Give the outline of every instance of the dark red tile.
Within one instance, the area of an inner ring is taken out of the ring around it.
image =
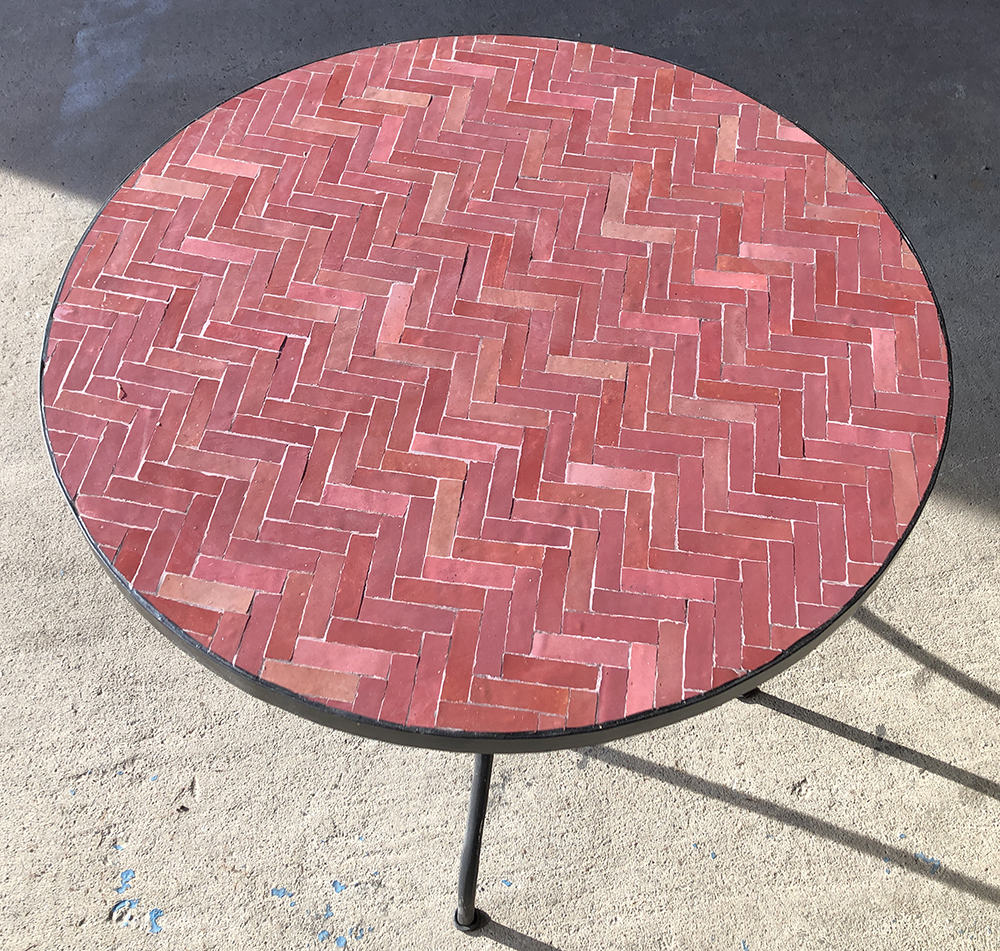
[[[407,715],[407,724],[413,726],[434,726],[437,718],[437,712],[449,651],[450,637],[442,634],[425,634],[422,642],[409,709]]]
[[[301,626],[302,615],[313,579],[313,574],[305,572],[289,572],[281,594],[281,601],[275,619],[265,653],[265,657],[286,661],[291,660]]]
[[[543,712],[565,716],[568,710],[569,690],[563,687],[474,676],[472,681],[470,699],[474,703],[485,705],[527,710],[535,713]]]
[[[507,708],[500,706],[442,701],[439,707],[437,726],[442,729],[488,732],[530,732],[537,729],[538,721],[538,713],[528,710]],[[388,719],[384,712],[381,718]]]
[[[355,714],[372,719],[378,719],[383,704],[388,681],[379,678],[361,677],[358,682],[354,702],[350,709]]]
[[[221,616],[220,612],[211,610],[150,594],[146,596],[148,601],[162,614],[167,617],[187,633],[205,638],[211,637],[215,631]]]
[[[117,552],[113,560],[114,567],[126,580],[131,581],[135,578],[152,535],[152,531],[133,528],[126,530],[124,537],[117,547]]]
[[[210,645],[211,652],[232,663],[234,660],[249,619],[247,614],[223,613]]]

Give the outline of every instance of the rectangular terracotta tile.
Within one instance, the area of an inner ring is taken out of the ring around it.
[[[423,577],[435,580],[472,585],[484,588],[511,589],[516,568],[512,565],[502,565],[457,559],[428,556],[423,564]]]
[[[248,622],[248,616],[244,614],[225,613],[220,619],[218,625],[210,643],[210,649],[212,653],[232,663],[235,658],[243,633]]]
[[[486,510],[486,514],[492,516],[500,518],[508,518],[512,507],[518,459],[518,454],[516,450],[503,448],[497,452],[496,460],[493,470]]]
[[[450,633],[454,622],[454,611],[422,605],[405,604],[390,600],[365,597],[362,602],[359,619],[377,624],[441,633]]]
[[[442,701],[439,708],[437,724],[440,729],[459,729],[468,731],[495,732],[530,732],[537,728],[538,714],[531,711],[478,704],[464,704]]]
[[[456,538],[453,549],[453,557],[457,558],[519,566],[541,567],[544,550],[541,545],[519,544],[496,541],[483,541],[460,536]]]
[[[626,693],[628,681],[628,670],[622,668],[608,667],[602,667],[600,683],[598,689],[598,696],[597,719],[602,722],[624,718],[626,705]]]
[[[174,601],[154,595],[147,595],[150,604],[184,631],[200,642],[203,646],[210,642],[219,622],[220,612],[189,604]]]
[[[685,690],[703,691],[710,687],[713,662],[714,626],[714,613],[712,605],[704,602],[690,602],[688,609],[687,626],[684,643],[684,677],[683,682]]]
[[[487,592],[482,618],[474,668],[476,674],[490,676],[500,676],[512,594],[502,590],[493,589]]]
[[[378,520],[378,534],[375,541],[369,568],[365,582],[365,592],[375,597],[389,597],[391,593],[403,529],[403,520],[399,518],[384,517]],[[328,550],[333,546],[327,546]]]
[[[461,612],[457,615],[452,635],[447,665],[441,690],[441,701],[468,701],[473,668],[475,661],[480,622],[479,612]]]
[[[683,617],[684,605],[681,599],[672,599],[630,592],[614,591],[596,588],[592,600],[593,610],[604,615],[616,615],[636,620],[651,618],[661,619],[666,618],[678,619]]]
[[[328,670],[316,669],[269,659],[263,664],[262,677],[268,681],[302,695],[349,702],[354,700],[359,680],[357,676]]]
[[[656,643],[657,621],[651,617],[637,617],[632,614],[618,616],[607,614],[573,612],[567,611],[564,615],[563,632],[572,637],[593,638],[600,641],[617,640],[647,643]]]
[[[769,570],[769,563],[747,561],[742,567],[743,578],[740,592],[742,605],[742,639],[744,645],[766,646],[770,643],[771,611],[770,606],[771,592]],[[717,657],[717,663],[736,670],[741,665],[729,663],[730,658],[722,659]],[[716,624],[718,632],[719,612],[717,612]]]
[[[444,635],[424,634],[416,671],[412,696],[407,716],[407,724],[417,726],[431,726],[435,724],[449,650],[450,638]]]
[[[625,714],[629,715],[651,709],[654,705],[655,699],[656,665],[657,649],[655,645],[641,644],[633,644],[631,653],[626,692]]]
[[[313,576],[308,573],[290,573],[287,577],[265,652],[266,657],[286,661],[291,660],[300,627],[300,621]]]
[[[507,652],[526,653],[530,651],[535,628],[534,621],[539,596],[540,570],[520,566],[516,571],[511,597],[504,648]]]
[[[313,571],[318,558],[318,551],[284,546],[276,543],[269,543],[233,538],[227,549],[226,556],[238,562],[244,562],[293,571]]]
[[[538,596],[535,624],[538,630],[558,632],[561,628],[563,609],[567,586],[570,555],[569,551],[554,548],[546,550],[543,560]]]
[[[919,500],[919,495],[913,458],[911,454],[904,451],[892,450],[890,454],[890,465],[892,477],[893,493],[893,498],[897,521],[901,528],[908,520],[901,513],[911,512],[915,510]]]
[[[569,692],[568,688],[529,683],[522,683],[479,676],[473,676],[470,698],[473,703],[539,712],[543,712],[565,716],[568,712]]]
[[[488,518],[484,520],[481,533],[483,542],[495,541],[535,546],[556,547],[569,547],[571,535],[569,527],[509,519],[496,519]]]
[[[139,529],[129,529],[124,532],[124,536],[115,547],[116,551],[112,559],[115,567],[126,579],[130,580],[135,577],[141,563],[142,557],[152,535],[152,531]]]
[[[194,494],[183,489],[173,489],[160,485],[153,485],[138,479],[129,479],[113,476],[103,492],[108,498],[118,499],[150,505],[157,505],[165,510],[181,513],[186,512]]]
[[[379,715],[381,719],[398,722],[405,722],[413,689],[418,658],[414,655],[397,653],[393,656],[384,696]]]
[[[536,632],[533,643],[532,656],[582,664],[588,666],[599,664],[608,664],[612,666],[627,666],[629,650],[629,644],[624,641],[603,640],[570,635]]]
[[[361,677],[357,686],[354,701],[350,708],[354,714],[372,719],[377,719],[384,700],[387,683],[384,679],[377,678]]]
[[[433,504],[431,499],[411,499],[406,515],[397,569],[397,574],[401,575],[418,576],[426,550],[427,536],[433,510]]]
[[[482,588],[471,587],[464,584],[451,584],[440,581],[426,581],[414,578],[398,578],[393,586],[392,595],[394,600],[409,603],[452,607],[457,609],[476,610],[482,609],[486,593]]]

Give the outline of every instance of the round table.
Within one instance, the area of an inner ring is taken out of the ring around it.
[[[104,567],[151,623],[216,672],[264,699],[327,725],[395,742],[478,753],[458,924],[475,928],[475,873],[493,753],[591,745],[674,721],[753,688],[815,644],[861,602],[912,528],[935,478],[947,432],[951,370],[941,316],[921,268],[890,216],[845,165],[794,124],[719,82],[643,56],[579,42],[490,36],[432,39],[364,50],[305,66],[251,88],[192,123],[135,170],[99,213],[67,267],[46,334],[41,385],[44,429],[61,487]]]

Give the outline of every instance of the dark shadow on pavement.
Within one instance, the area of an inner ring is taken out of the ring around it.
[[[1000,693],[980,682],[933,654],[905,635],[898,629],[879,617],[867,607],[861,607],[853,617],[869,630],[900,651],[969,693],[1000,709]]]
[[[829,822],[765,799],[744,793],[673,767],[664,766],[632,754],[606,747],[600,747],[587,751],[590,757],[646,777],[787,825],[865,855],[935,880],[944,886],[958,890],[1000,907],[1000,889],[960,872],[941,866],[938,861],[885,844],[872,837],[839,827]]]
[[[484,929],[476,935],[491,939],[499,944],[517,951],[560,951],[554,945],[538,940],[497,922],[491,919]]]
[[[861,730],[843,722],[758,690],[745,697],[747,702],[756,704],[831,733],[880,753],[890,756],[964,786],[976,792],[1000,801],[1000,784],[916,750],[899,744],[873,733]]]

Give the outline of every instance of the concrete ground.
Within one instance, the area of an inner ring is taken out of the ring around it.
[[[370,3],[251,0],[5,0],[0,17],[0,636],[0,945],[5,949],[161,949],[441,948],[899,949],[1000,947],[1000,652],[994,615],[1000,602],[997,484],[1000,304],[1000,22],[993,2],[745,0],[715,2],[374,0]],[[557,36],[608,44],[666,59],[725,81],[798,123],[852,166],[892,211],[921,257],[945,312],[953,349],[956,405],[948,454],[923,518],[863,614],[778,679],[754,705],[735,702],[672,728],[591,750],[497,758],[483,857],[480,904],[496,922],[474,939],[450,927],[472,757],[394,747],[335,733],[253,700],[199,667],[142,622],[99,569],[60,494],[40,437],[36,390],[43,329],[63,269],[95,211],[133,167],[178,129],[226,98],[278,72],[351,49],[427,36],[483,32]],[[108,920],[122,899],[137,899],[131,924]]]

